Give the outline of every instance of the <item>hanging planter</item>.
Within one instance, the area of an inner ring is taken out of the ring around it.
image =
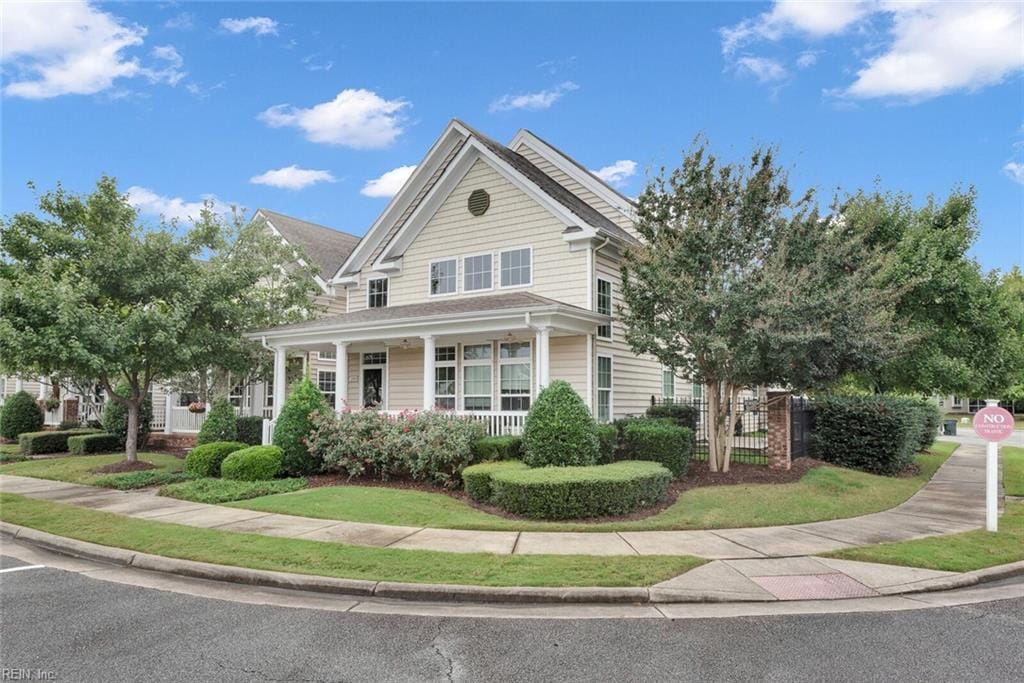
[[[187,408],[190,413],[204,413],[206,410],[206,404],[200,401],[196,401],[189,404]]]
[[[56,397],[49,397],[43,401],[46,411],[54,411],[60,408],[62,403],[60,399]]]

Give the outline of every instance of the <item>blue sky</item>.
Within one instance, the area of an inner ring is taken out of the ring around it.
[[[627,195],[639,193],[649,168],[676,163],[696,133],[703,131],[721,155],[738,157],[759,141],[778,144],[795,187],[816,186],[826,201],[835,188],[870,187],[878,178],[884,188],[909,192],[920,203],[930,192],[943,197],[956,184],[977,186],[982,234],[975,254],[986,268],[1007,268],[1024,260],[1024,59],[1019,3],[769,3],[585,4],[69,3],[45,5],[6,2],[3,11],[2,214],[34,209],[28,179],[44,190],[59,182],[76,191],[88,191],[101,172],[114,175],[146,214],[188,215],[204,196],[253,209],[262,206],[361,235],[386,204],[388,195],[454,116],[507,143],[518,128],[527,127],[595,170],[603,170]]]

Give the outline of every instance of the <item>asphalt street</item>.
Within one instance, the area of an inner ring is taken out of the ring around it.
[[[1020,681],[1024,667],[1024,599],[904,612],[704,619],[540,620],[453,618],[361,614],[237,603],[108,582],[46,566],[7,571],[30,564],[0,555],[0,664],[8,677],[28,673],[38,680],[81,681],[392,681],[700,680],[817,681]]]

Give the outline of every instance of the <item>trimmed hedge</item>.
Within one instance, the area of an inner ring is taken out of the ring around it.
[[[661,420],[652,419],[650,420],[638,420],[628,423],[624,429],[624,440],[627,452],[635,459],[658,462],[671,471],[676,478],[684,476],[688,468],[693,449],[692,430]]]
[[[74,436],[98,433],[96,429],[81,429],[70,430],[29,432],[23,433],[18,437],[20,453],[24,455],[32,455],[68,452],[68,439]]]
[[[221,464],[221,476],[225,479],[247,481],[260,481],[273,479],[281,470],[283,458],[282,448],[275,446],[254,446],[235,451],[227,456]]]
[[[599,463],[606,464],[614,461],[619,440],[619,435],[617,426],[613,424],[598,424],[596,427],[599,445]]]
[[[523,436],[523,461],[531,467],[558,466],[588,466],[598,463],[599,446],[595,422],[587,406],[569,383],[563,380],[555,380],[542,390],[527,414]]]
[[[249,445],[262,445],[263,425],[264,418],[259,416],[236,417],[236,425],[237,441]]]
[[[307,377],[296,384],[281,408],[281,413],[276,421],[272,440],[273,444],[281,449],[283,454],[283,469],[287,474],[300,476],[318,472],[322,466],[322,460],[311,453],[306,442],[313,428],[311,416],[314,412],[329,412],[329,407],[323,395],[315,384]]]
[[[520,470],[528,468],[525,464],[516,460],[500,460],[473,465],[463,470],[462,477],[466,493],[474,500],[485,503],[490,502],[492,497],[491,478],[494,473],[509,470]]]
[[[648,408],[646,412],[647,417],[654,418],[663,418],[672,419],[678,426],[687,428],[696,433],[700,412],[695,406],[682,403],[666,403],[668,404],[653,405]]]
[[[473,444],[472,449],[474,459],[481,462],[492,461],[517,460],[521,457],[522,449],[522,437],[509,435],[507,436],[490,436],[479,439]]]
[[[925,415],[913,399],[884,395],[865,396],[831,396],[818,399],[815,403],[815,419],[812,441],[815,456],[832,464],[884,475],[896,475],[911,465],[922,439]]]
[[[912,401],[913,410],[917,411],[918,423],[918,433],[915,446],[916,450],[921,451],[925,450],[931,446],[936,437],[943,418],[943,413],[935,403],[925,398]]]
[[[13,440],[18,438],[22,433],[40,431],[44,423],[44,412],[33,397],[28,392],[22,391],[14,394],[6,399],[0,411],[0,437]]]
[[[185,464],[185,471],[201,477],[220,477],[222,461],[232,453],[247,448],[248,444],[232,441],[221,441],[200,445],[191,450],[186,457]]]
[[[640,508],[652,506],[664,500],[673,474],[658,463],[637,461],[621,461],[612,464],[586,467],[558,467],[504,470],[491,475],[492,499],[495,504],[508,512],[538,519],[567,519],[626,514]]]
[[[196,441],[197,446],[207,444],[221,442],[238,442],[235,409],[227,398],[220,398],[215,401],[209,410],[197,436]]]
[[[67,441],[67,451],[73,455],[87,455],[122,451],[124,447],[121,437],[117,435],[102,433],[95,433],[69,437]]]

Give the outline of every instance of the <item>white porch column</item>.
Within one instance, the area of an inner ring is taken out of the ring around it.
[[[19,375],[15,377],[15,381],[14,392],[17,393],[23,391],[24,386],[22,377]]]
[[[274,368],[274,384],[273,389],[274,393],[273,418],[275,420],[279,417],[286,395],[286,383],[287,349],[283,346],[275,347]]]
[[[538,393],[550,383],[549,352],[550,327],[544,326],[537,326],[536,333],[537,391]]]
[[[46,392],[45,377],[39,377],[38,380],[39,385],[38,396],[39,399],[46,399]]]
[[[173,404],[173,400],[174,394],[167,387],[164,390],[165,401],[164,412],[164,427],[163,432],[166,434],[172,434]]]
[[[423,410],[430,410],[434,408],[435,359],[435,337],[432,335],[421,335],[424,342],[424,355],[422,392],[423,400]]]
[[[347,405],[348,397],[348,342],[340,342],[335,342],[336,354],[336,367],[335,410],[340,413]]]

